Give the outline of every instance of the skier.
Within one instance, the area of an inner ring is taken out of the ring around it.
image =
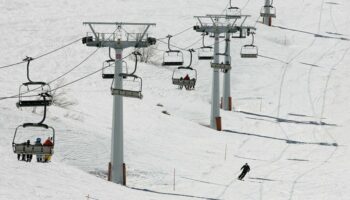
[[[242,171],[243,172],[239,175],[238,179],[240,180],[244,180],[243,179],[245,176],[250,170],[250,168],[248,164],[246,162],[245,165],[243,165],[241,169]]]

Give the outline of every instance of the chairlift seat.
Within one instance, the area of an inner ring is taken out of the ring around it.
[[[230,64],[220,63],[211,63],[211,68],[216,69],[226,70],[230,70],[231,69],[231,65]]]
[[[215,57],[211,56],[200,56],[199,54],[198,59],[201,60],[211,60]]]
[[[53,155],[54,151],[54,146],[48,146],[36,145],[18,144],[13,144],[13,149],[14,153],[19,154],[25,154],[42,155]]]
[[[113,95],[117,95],[126,97],[137,98],[142,99],[143,97],[142,93],[141,92],[141,91],[124,90],[122,89],[113,89],[115,88],[111,89],[111,94]]]
[[[35,107],[44,106],[48,106],[52,105],[52,100],[21,100],[15,104],[17,105],[15,106],[20,107]]]
[[[184,62],[178,61],[174,62],[163,62],[162,65],[165,66],[176,66],[183,65]]]
[[[102,74],[102,78],[105,79],[113,79],[114,78],[114,74]]]

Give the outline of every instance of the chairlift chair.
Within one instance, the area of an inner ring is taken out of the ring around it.
[[[192,63],[192,53],[195,51],[192,49],[187,50],[190,52],[190,62],[188,66],[183,66],[179,67],[173,71],[172,78],[172,82],[174,85],[178,85],[181,90],[184,86],[186,89],[187,90],[194,89],[195,87],[196,82],[197,78],[197,70],[196,70],[191,67]]]
[[[240,16],[241,14],[241,9],[237,7],[232,6],[232,4],[231,0],[229,2],[229,6],[226,10],[226,15],[229,16]]]
[[[168,40],[168,51],[164,52],[163,56],[163,60],[162,65],[165,66],[178,66],[183,65],[184,60],[183,53],[179,50],[172,50],[170,47],[170,40],[172,36],[170,35],[167,36]]]
[[[181,51],[177,50],[168,50],[170,51],[166,51],[163,55],[163,61],[162,65],[165,66],[178,66],[183,65],[184,61],[183,53]]]
[[[257,58],[258,56],[258,47],[254,45],[254,34],[256,34],[252,32],[251,34],[252,36],[252,43],[250,44],[244,45],[241,49],[241,53],[240,51],[241,58]]]
[[[271,5],[267,5],[269,6],[263,6],[261,9],[260,16],[263,17],[270,17],[275,18],[276,16],[276,8],[275,8]]]
[[[33,82],[30,78],[29,73],[29,68],[30,62],[34,59],[30,57],[26,57],[23,61],[27,61],[27,76],[28,82],[23,83],[19,88],[18,102],[16,103],[17,107],[27,107],[46,106],[50,106],[53,101],[50,85],[44,82],[34,81]]]
[[[121,88],[115,88],[113,85],[113,81],[112,83],[111,94],[113,95],[117,95],[127,97],[137,98],[142,99],[143,95],[142,94],[142,78],[139,77],[135,75],[125,74],[122,73],[118,75],[125,78]]]
[[[24,107],[35,107],[48,106],[52,105],[53,101],[53,98],[51,94],[51,89],[49,85],[44,82],[26,82],[21,85],[19,89],[18,101],[16,104],[17,108]],[[42,95],[46,95],[46,98],[43,98]]]
[[[202,46],[198,51],[198,60],[211,60],[214,58],[213,54],[214,56],[213,48],[210,46],[206,46],[204,42],[204,38],[207,33],[202,33]]]
[[[112,79],[114,78],[115,68],[115,61],[114,59],[110,59],[103,62],[102,71],[102,78],[105,79]],[[122,69],[123,73],[128,73],[128,69],[127,64],[123,59],[122,62]]]
[[[188,90],[196,88],[195,87],[195,86],[197,79],[197,70],[194,69],[190,67],[179,67],[173,71],[172,79],[172,83],[175,85],[178,85],[181,90],[184,87]],[[184,78],[188,75],[189,77],[189,79]]]
[[[258,49],[255,45],[251,44],[247,44],[249,45],[244,45],[241,49],[241,58],[257,58],[258,54]]]
[[[201,60],[212,60],[214,58],[213,53],[214,55],[213,48],[209,46],[203,46],[205,47],[200,47],[200,49],[198,51],[198,59]]]
[[[43,155],[53,155],[54,151],[55,139],[55,132],[54,128],[45,124],[41,123],[25,123],[23,124],[18,126],[15,131],[12,144],[13,152],[16,154],[22,154]],[[45,139],[49,137],[53,139],[50,141],[54,144],[50,146],[36,145],[32,142],[34,142],[36,138],[38,138]],[[22,131],[19,130],[26,130],[24,135],[24,133],[19,136],[18,133]],[[27,144],[25,141],[30,140],[31,144]]]
[[[121,86],[117,87],[114,86],[114,82],[117,77],[114,77],[113,82],[112,80],[111,93],[113,95],[117,95],[127,97],[137,98],[142,99],[143,95],[142,94],[142,78],[135,75],[135,73],[137,69],[138,57],[136,57],[142,55],[138,52],[133,52],[133,53],[135,57],[135,64],[134,71],[131,73],[120,73],[118,77],[123,78],[123,82],[122,82]]]

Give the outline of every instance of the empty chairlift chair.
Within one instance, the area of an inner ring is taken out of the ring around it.
[[[49,106],[52,104],[53,100],[51,93],[51,90],[50,85],[44,82],[32,81],[29,76],[29,69],[30,61],[34,59],[28,57],[23,61],[27,61],[27,76],[28,82],[22,84],[19,89],[18,102],[16,103],[17,107],[30,107],[45,106]],[[42,97],[45,96],[45,98]]]
[[[112,79],[114,78],[115,68],[115,61],[114,59],[110,59],[103,62],[102,71],[102,78],[105,79]],[[122,69],[123,73],[127,73],[128,67],[127,69],[127,64],[123,59],[122,64]]]
[[[138,61],[137,56],[142,54],[138,53],[140,52],[134,52],[135,58],[135,67],[133,72],[129,74],[130,73],[121,73],[120,72],[119,77],[114,77],[113,82],[112,80],[111,93],[113,95],[117,95],[126,97],[137,98],[141,99],[143,97],[142,92],[142,78],[136,75],[135,74],[135,73],[137,69],[137,63]],[[122,78],[122,84],[115,86],[114,82],[116,78]]]
[[[195,50],[191,49],[189,51],[191,55],[190,62],[190,64],[189,65],[185,67],[183,66],[179,67],[173,71],[172,79],[172,83],[175,85],[177,85],[181,90],[184,86],[186,90],[190,90],[195,88],[195,86],[197,79],[197,70],[196,70],[191,67],[192,61],[192,54],[194,51]]]
[[[226,16],[240,16],[241,14],[241,9],[237,7],[232,6],[232,4],[231,0],[229,2],[229,6],[226,10]]]
[[[198,59],[201,60],[211,60],[215,57],[213,57],[214,53],[213,51],[213,47],[209,46],[205,46],[204,39],[205,35],[207,35],[207,33],[202,33],[202,48],[201,46],[199,50],[198,48]]]
[[[257,58],[258,56],[258,47],[254,45],[254,34],[253,32],[251,33],[252,37],[252,43],[250,44],[244,45],[241,49],[241,53],[240,51],[241,58]]]
[[[173,36],[169,35],[167,36],[168,40],[168,51],[166,51],[163,55],[163,60],[162,65],[165,66],[178,66],[183,65],[184,60],[182,51],[176,50],[172,50],[170,47],[170,38]]]

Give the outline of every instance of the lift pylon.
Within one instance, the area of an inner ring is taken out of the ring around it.
[[[143,48],[156,44],[156,39],[148,36],[147,32],[151,26],[157,25],[153,23],[133,23],[111,22],[84,22],[83,24],[89,26],[91,30],[82,41],[86,46],[95,47],[107,47],[115,49],[115,66],[114,79],[112,88],[117,89],[123,88],[123,74],[122,76],[123,58],[122,53],[124,49],[131,47],[138,48]],[[126,177],[123,153],[123,95],[118,92],[114,94],[112,89],[113,101],[112,133],[111,150],[111,161],[109,167],[109,178],[112,182],[125,185],[126,183]],[[104,29],[115,29],[115,31],[111,33],[105,32],[98,32],[94,30],[98,26],[104,26]],[[134,27],[137,26],[141,28],[135,30],[144,29],[136,33],[130,33],[125,30],[129,27]]]
[[[272,6],[273,2],[273,0],[265,0],[265,4],[261,9],[260,15],[263,19],[263,24],[270,26],[272,26],[272,18],[275,18],[276,16],[276,9]]]
[[[229,34],[236,33],[242,30],[250,29],[251,27],[244,26],[244,24],[249,15],[210,15],[212,14],[204,16],[194,16],[198,21],[197,25],[193,27],[196,32],[205,32],[214,34],[215,41],[214,42],[214,59],[210,66],[214,69],[213,70],[212,93],[211,106],[210,123],[210,127],[216,130],[221,130],[220,103],[220,98],[219,71],[222,70],[227,73],[230,73],[231,64],[227,65],[225,60],[225,63],[220,63],[219,58],[219,42],[220,34],[228,33]]]

